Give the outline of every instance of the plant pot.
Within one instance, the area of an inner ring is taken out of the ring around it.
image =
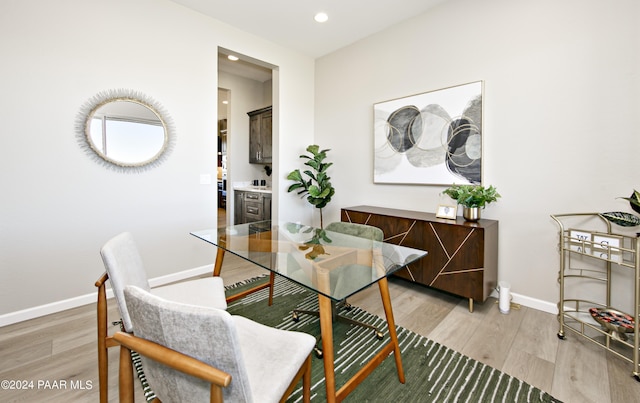
[[[475,222],[479,220],[480,218],[480,208],[478,207],[464,207],[463,205],[463,216],[466,221]]]

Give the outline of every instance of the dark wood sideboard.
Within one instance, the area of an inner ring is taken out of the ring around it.
[[[383,229],[384,241],[428,251],[428,255],[395,274],[408,280],[464,297],[469,299],[469,310],[473,311],[474,300],[484,302],[497,285],[498,247],[498,220],[481,219],[475,223],[465,221],[461,216],[454,220],[437,218],[433,213],[420,212],[370,206],[356,206],[341,209],[341,221],[366,224]]]

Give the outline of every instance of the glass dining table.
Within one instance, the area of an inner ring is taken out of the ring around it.
[[[220,275],[225,253],[229,252],[271,272],[269,282],[228,298],[229,302],[264,288],[269,288],[269,304],[272,303],[274,276],[281,276],[310,290],[318,295],[320,321],[327,402],[341,401],[384,360],[393,353],[400,383],[404,383],[405,379],[390,298],[387,277],[426,255],[425,251],[326,230],[296,223],[262,221],[251,223],[190,232],[192,235],[218,248],[213,273],[214,277]],[[333,333],[334,305],[376,283],[378,284],[389,333],[389,342],[357,373],[338,390],[335,383]]]

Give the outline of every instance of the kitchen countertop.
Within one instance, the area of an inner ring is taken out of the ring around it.
[[[272,194],[272,189],[267,187],[261,186],[237,186],[239,187],[234,187],[234,190],[239,191],[243,191],[256,192]]]

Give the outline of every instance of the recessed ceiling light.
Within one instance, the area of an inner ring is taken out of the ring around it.
[[[232,61],[237,61],[240,59],[236,56],[232,55],[228,55],[228,59]]]
[[[327,14],[323,12],[320,12],[316,14],[314,18],[316,22],[323,23],[327,21],[328,20],[328,16]]]
[[[227,102],[229,101],[226,100],[222,101],[222,103],[223,104],[227,105],[229,103]]]

